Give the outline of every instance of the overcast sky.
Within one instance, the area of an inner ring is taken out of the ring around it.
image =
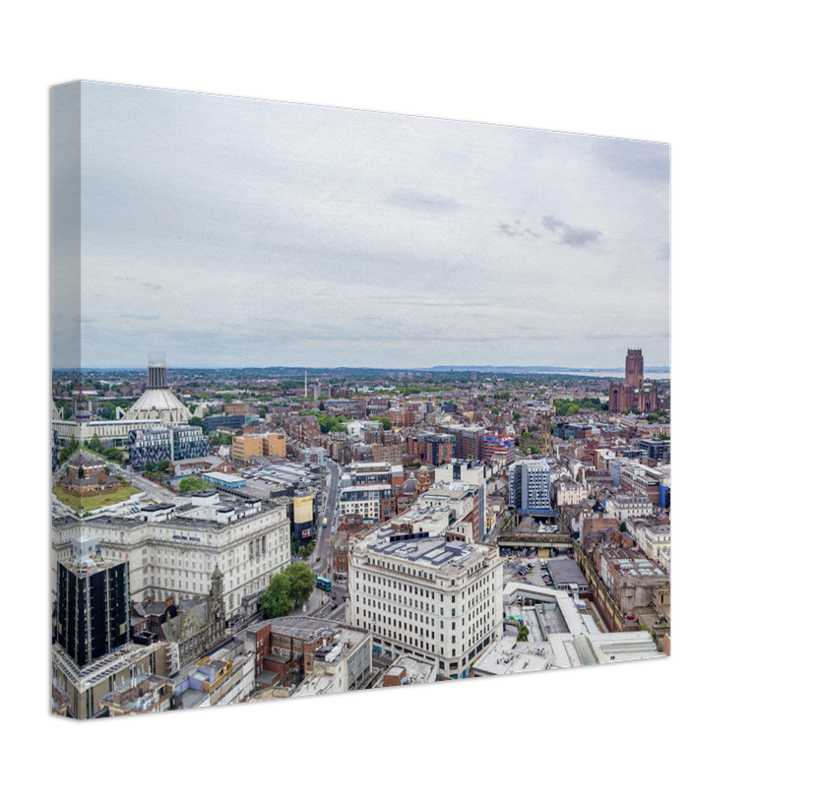
[[[545,365],[577,367],[622,367],[627,347],[642,348],[646,367],[669,365],[669,149],[668,145],[404,116],[89,83],[82,83],[81,345],[82,367],[145,367],[148,351],[164,350],[169,367],[276,366],[421,368],[444,364]],[[73,366],[65,320],[58,324],[55,300],[53,366]],[[62,236],[54,230],[54,265],[60,266]]]

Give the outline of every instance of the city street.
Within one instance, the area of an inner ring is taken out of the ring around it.
[[[339,490],[341,468],[333,461],[329,459],[326,474],[327,490],[325,507],[321,510],[315,509],[315,529],[316,544],[310,560],[310,565],[313,571],[318,574],[329,570],[330,566],[331,546],[331,538],[336,529],[336,507]],[[327,526],[323,529],[322,522],[327,516]]]

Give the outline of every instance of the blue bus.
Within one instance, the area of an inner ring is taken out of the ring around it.
[[[321,589],[325,591],[331,591],[332,583],[330,579],[321,576],[316,578],[316,588]]]

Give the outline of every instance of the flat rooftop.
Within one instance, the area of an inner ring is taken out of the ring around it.
[[[547,669],[553,660],[551,645],[544,642],[517,642],[511,638],[504,638],[492,643],[476,661],[472,663],[471,670],[491,675],[519,674]]]

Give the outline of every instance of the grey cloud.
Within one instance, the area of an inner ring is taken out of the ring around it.
[[[563,231],[561,241],[562,244],[580,248],[596,241],[601,234],[599,231],[594,230],[574,228],[570,226],[566,226]]]
[[[120,317],[125,318],[134,319],[143,321],[156,320],[160,319],[160,315],[138,315],[130,314],[124,313],[126,314],[120,314]]]
[[[659,247],[658,256],[661,260],[670,261],[671,252],[671,248],[670,243],[665,243]]]
[[[559,227],[560,228],[564,227],[564,223],[551,215],[543,216],[542,223],[546,229],[553,231],[557,231]]]
[[[545,228],[559,235],[559,243],[567,245],[576,248],[582,248],[589,244],[596,242],[598,238],[602,235],[600,231],[574,227],[556,218],[552,215],[547,215],[542,218],[542,223]]]
[[[509,224],[505,223],[499,223],[499,227],[506,235],[511,236],[523,235],[524,233],[513,230]]]

